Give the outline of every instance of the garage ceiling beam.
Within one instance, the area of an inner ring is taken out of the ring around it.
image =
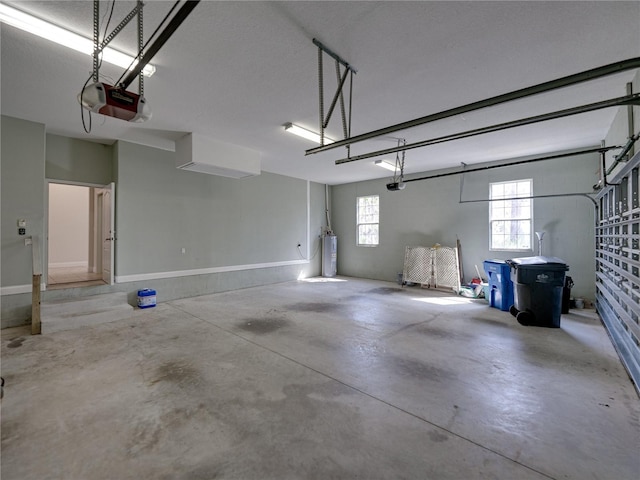
[[[436,113],[352,137],[329,144],[306,150],[305,155],[310,155],[349,145],[373,138],[394,133],[398,131],[411,128],[435,121],[519,99],[592,80],[626,71],[640,68],[640,56],[592,69],[511,92]]]
[[[335,160],[336,165],[370,158],[427,146],[480,135],[541,122],[573,115],[589,112],[608,107],[624,105],[640,105],[640,94],[627,96],[619,97],[595,103],[558,111],[494,125],[429,139],[396,147],[389,148],[355,156],[351,156],[343,159]]]

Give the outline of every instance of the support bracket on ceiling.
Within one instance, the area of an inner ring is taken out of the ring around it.
[[[146,50],[148,44],[143,44],[143,0],[137,0],[135,6],[113,30],[110,34],[100,41],[100,0],[93,0],[93,40],[94,44],[93,57],[93,70],[92,74],[94,83],[99,81],[100,54],[104,49],[123,29],[137,15],[137,54],[132,64],[122,75],[116,84],[118,88],[125,90],[138,76],[139,80],[139,95],[144,96],[144,81],[142,72],[145,67],[197,5],[201,0],[186,0],[178,11],[169,21],[166,27]],[[181,0],[177,0],[167,15],[150,38],[154,38],[160,28],[179,4]]]
[[[167,24],[166,28],[161,32],[151,45],[147,48],[143,54],[141,48],[138,54],[139,61],[129,73],[124,78],[119,85],[125,90],[142,71],[160,49],[168,40],[198,4],[201,0],[187,0],[176,13]],[[154,36],[160,27],[158,27],[152,36]]]
[[[611,174],[615,169],[620,162],[625,162],[629,160],[633,155],[633,147],[636,142],[640,139],[640,132],[637,134],[633,134],[629,137],[627,143],[623,147],[622,151],[614,157],[614,163],[606,172],[607,175]]]
[[[141,0],[137,0],[136,5],[113,30],[113,31],[100,42],[100,0],[94,0],[93,7],[93,40],[94,44],[93,59],[93,81],[98,83],[99,79],[100,55],[104,49],[124,28],[133,18],[137,16],[137,36],[138,44],[137,48],[138,52],[137,58],[142,54],[143,44],[143,9],[144,5]],[[144,97],[144,78],[142,73],[139,73],[139,95]]]
[[[607,168],[607,160],[604,152],[601,159],[602,177],[599,183],[600,187],[604,182],[604,186],[614,186],[620,184],[608,183],[607,176],[612,174],[620,163],[629,161],[634,155],[634,146],[637,141],[640,140],[640,131],[636,134],[634,134],[634,118],[633,103],[628,103],[627,108],[628,139],[621,152],[614,156],[611,165]],[[626,86],[626,92],[628,96],[633,96],[633,87],[630,81]]]
[[[353,80],[353,74],[357,73],[354,67],[331,50],[314,37],[313,42],[318,48],[318,76],[319,98],[319,128],[320,142],[324,147],[325,134],[325,130],[328,126],[336,106],[339,100],[340,104],[343,134],[344,138],[349,138],[351,131],[351,123]],[[334,95],[327,113],[325,116],[324,93],[324,75],[323,58],[325,54],[334,59],[336,72],[337,88]],[[344,87],[348,76],[349,80],[348,119],[345,108]],[[344,72],[341,71],[344,66]]]
[[[405,152],[406,151],[402,150],[400,155],[400,151],[396,151],[395,165],[394,176],[393,174],[392,182],[387,184],[387,189],[391,191],[401,190],[405,188],[404,178],[405,156]],[[398,148],[406,144],[406,139],[397,139]]]
[[[634,116],[634,112],[633,105],[628,105],[627,108],[628,130],[629,137],[633,137],[635,121]],[[633,83],[629,82],[626,86],[626,91],[627,95],[633,95]],[[633,157],[635,150],[632,146],[629,152],[629,158]]]
[[[98,48],[94,50],[94,55],[99,55],[103,50],[132,19],[142,11],[143,6],[143,2],[138,2],[136,5],[114,29],[98,46]]]

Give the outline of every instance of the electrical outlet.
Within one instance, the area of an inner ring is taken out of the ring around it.
[[[184,248],[181,248],[181,254],[185,254],[186,252],[186,248],[182,247]]]

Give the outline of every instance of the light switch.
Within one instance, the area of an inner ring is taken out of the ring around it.
[[[26,220],[24,219],[18,219],[17,224],[18,227],[21,228],[26,228]]]

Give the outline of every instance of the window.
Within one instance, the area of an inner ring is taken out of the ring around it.
[[[370,196],[357,197],[357,245],[364,246],[376,246],[379,242],[379,195],[372,195]]]
[[[503,199],[513,199],[519,197],[532,197],[532,179],[505,182],[490,183],[490,209],[489,213],[490,219],[490,250],[530,250],[532,246],[532,199],[526,198],[515,200],[499,200]]]

